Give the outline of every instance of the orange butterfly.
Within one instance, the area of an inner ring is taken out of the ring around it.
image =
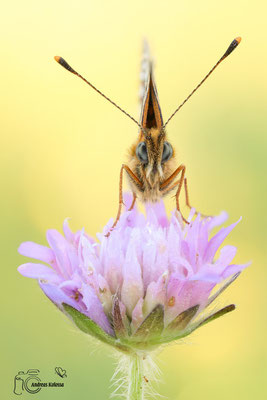
[[[242,38],[238,37],[231,42],[227,50],[210,71],[164,123],[159,103],[156,86],[153,75],[153,66],[146,47],[144,58],[147,62],[146,78],[145,81],[140,123],[100,91],[77,72],[61,57],[56,56],[55,60],[66,69],[80,78],[84,81],[102,96],[136,123],[140,129],[139,135],[136,142],[130,147],[128,164],[123,164],[120,171],[119,194],[119,206],[117,216],[111,230],[115,227],[120,217],[123,203],[122,189],[123,185],[123,172],[125,169],[133,194],[133,201],[130,209],[132,209],[137,198],[144,202],[157,202],[171,191],[176,189],[176,208],[180,212],[179,198],[183,183],[185,191],[186,205],[191,208],[189,201],[187,182],[185,175],[186,167],[182,164],[176,167],[175,155],[173,147],[167,139],[166,126],[174,116],[211,74],[224,59],[237,47]],[[182,215],[183,220],[187,223],[186,219]]]

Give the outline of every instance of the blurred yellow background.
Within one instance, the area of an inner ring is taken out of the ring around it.
[[[42,390],[34,399],[107,399],[110,392],[109,381],[114,369],[114,362],[108,349],[101,347],[95,352],[96,345],[77,332],[45,297],[34,280],[24,278],[17,273],[16,267],[27,260],[16,252],[21,241],[31,240],[45,244],[45,233],[48,228],[61,229],[64,217],[71,217],[71,228],[76,229],[83,227],[92,235],[101,230],[106,221],[117,212],[119,166],[126,160],[127,149],[136,138],[137,127],[82,82],[61,68],[53,59],[53,55],[61,55],[75,68],[126,110],[138,119],[138,90],[141,46],[144,36],[149,40],[156,62],[155,74],[164,120],[168,117],[221,56],[233,38],[240,35],[243,39],[239,47],[220,67],[168,126],[169,139],[176,149],[178,161],[186,164],[192,204],[204,213],[215,214],[223,210],[229,211],[229,222],[236,221],[242,214],[243,220],[226,241],[239,247],[236,262],[254,262],[221,298],[222,306],[234,301],[238,305],[235,312],[201,329],[184,343],[166,348],[158,358],[163,377],[158,390],[171,400],[212,399],[266,399],[266,394],[266,235],[266,112],[267,96],[266,1],[165,1],[50,1],[13,0],[2,5],[0,20],[1,54],[1,111],[0,118],[1,140],[1,166],[2,278],[1,355],[2,399],[15,399],[12,380],[19,370],[39,368],[44,379],[55,379],[54,368],[59,365],[68,371],[65,389]],[[168,210],[174,207],[174,199],[166,199]],[[22,397],[31,397],[26,392]]]

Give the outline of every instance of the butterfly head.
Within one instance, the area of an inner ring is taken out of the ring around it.
[[[135,154],[136,160],[139,165],[139,170],[143,170],[142,171],[148,181],[153,185],[156,180],[163,178],[164,174],[164,170],[166,165],[172,158],[174,154],[173,149],[171,145],[166,139],[166,134],[164,130],[160,129],[161,130],[152,128],[146,132],[146,134],[141,135],[140,140],[137,145],[135,149]]]

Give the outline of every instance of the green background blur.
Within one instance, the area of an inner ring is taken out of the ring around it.
[[[119,169],[126,159],[127,149],[136,138],[137,127],[83,83],[56,64],[52,56],[61,54],[76,69],[138,119],[138,90],[141,46],[143,37],[148,37],[156,62],[155,74],[164,121],[222,55],[233,38],[240,35],[243,39],[237,50],[229,57],[168,126],[169,139],[177,150],[177,161],[186,164],[192,204],[204,213],[215,214],[227,209],[230,223],[243,216],[243,220],[226,241],[239,247],[236,262],[254,262],[221,298],[220,304],[237,303],[236,311],[198,331],[184,343],[168,347],[159,355],[159,364],[164,376],[158,390],[172,400],[209,399],[266,399],[266,256],[266,129],[267,79],[266,18],[267,6],[265,1],[155,1],[43,1],[15,0],[2,5],[0,20],[1,54],[1,112],[0,116],[1,146],[1,286],[2,303],[1,312],[1,398],[14,400],[13,380],[18,371],[39,368],[43,381],[57,379],[53,369],[59,365],[67,370],[66,388],[62,389],[45,389],[33,396],[24,392],[22,398],[49,399],[107,399],[110,392],[109,383],[115,364],[110,351],[78,333],[45,297],[34,280],[27,279],[16,273],[17,266],[28,261],[16,252],[21,241],[31,240],[45,244],[45,233],[48,228],[61,229],[64,217],[70,217],[73,230],[83,227],[94,236],[117,210]],[[174,207],[174,198],[167,198],[168,211]]]

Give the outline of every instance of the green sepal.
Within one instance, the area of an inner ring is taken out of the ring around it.
[[[159,304],[152,310],[142,323],[131,337],[131,342],[143,343],[146,344],[153,343],[157,342],[160,337],[164,327],[164,307]]]
[[[242,272],[238,272],[230,277],[213,295],[209,298],[207,303],[205,307],[206,308],[224,291],[238,278],[241,273]]]
[[[122,317],[119,302],[117,295],[114,298],[113,302],[112,311],[113,327],[117,338],[126,339],[127,339],[130,333],[130,325],[127,316],[125,316],[125,318]]]
[[[175,332],[184,330],[196,314],[199,308],[199,304],[189,308],[178,315],[166,328],[164,332],[169,333],[175,333]]]
[[[115,341],[115,336],[114,338],[106,333],[105,331],[91,319],[84,314],[80,312],[76,309],[69,305],[65,303],[63,303],[63,307],[66,312],[71,318],[75,324],[79,329],[85,333],[90,335],[100,340],[110,344],[114,345]]]
[[[161,340],[161,344],[170,342],[171,341],[180,339],[187,336],[193,332],[197,329],[214,320],[234,310],[235,310],[235,305],[231,304],[203,319],[195,323],[191,324],[185,329],[181,331],[176,335],[170,336],[171,335],[165,336],[163,335]]]
[[[91,319],[84,314],[80,312],[76,309],[65,303],[62,303],[63,307],[68,316],[72,319],[76,326],[83,332],[94,337],[103,342],[117,348],[122,351],[127,352],[129,351],[126,346],[122,345],[119,340],[112,336],[108,334]]]
[[[236,308],[234,304],[231,304],[227,306],[218,311],[211,315],[206,318],[199,323],[197,327],[198,328],[205,325],[206,324],[228,313],[232,311]]]

